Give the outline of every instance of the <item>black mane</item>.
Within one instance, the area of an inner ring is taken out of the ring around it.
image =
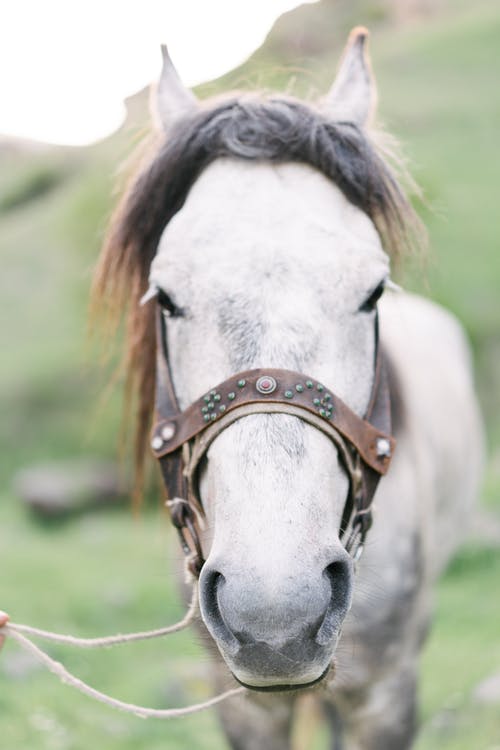
[[[215,159],[223,157],[237,157],[247,160],[264,160],[277,163],[302,162],[316,168],[337,185],[349,201],[366,213],[374,222],[390,253],[397,254],[413,215],[412,211],[391,170],[377,152],[363,131],[352,122],[331,121],[319,111],[297,100],[274,97],[268,99],[247,96],[229,99],[208,108],[203,108],[178,122],[167,134],[151,161],[139,175],[127,196],[117,229],[122,247],[133,245],[141,249],[142,261],[149,265],[154,257],[161,234],[167,223],[182,206],[191,187],[203,169]]]

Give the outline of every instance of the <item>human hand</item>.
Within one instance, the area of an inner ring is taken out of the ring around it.
[[[7,623],[9,619],[9,617],[6,612],[0,611],[0,627],[1,627]],[[4,640],[4,636],[0,635],[0,648],[2,647]]]

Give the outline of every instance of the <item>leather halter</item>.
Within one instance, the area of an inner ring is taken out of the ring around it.
[[[372,500],[380,478],[387,472],[395,445],[391,432],[390,398],[385,358],[378,344],[378,321],[376,328],[375,374],[369,405],[364,420],[355,414],[345,403],[322,383],[303,374],[283,369],[261,368],[238,373],[211,389],[182,412],[179,408],[170,371],[164,313],[158,305],[156,320],[157,353],[156,372],[156,418],[151,437],[152,452],[159,462],[167,494],[172,521],[179,533],[182,548],[189,559],[189,568],[194,575],[199,575],[204,561],[198,530],[204,512],[198,492],[198,472],[200,463],[213,440],[233,422],[249,414],[262,413],[283,413],[296,416],[326,434],[336,446],[350,482],[350,490],[344,509],[340,531],[346,547],[356,561],[360,557],[366,535],[372,523]]]

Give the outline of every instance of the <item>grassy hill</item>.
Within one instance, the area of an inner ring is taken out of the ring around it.
[[[0,373],[0,474],[3,480],[0,492],[0,605],[21,621],[88,634],[142,628],[174,619],[179,612],[166,564],[178,555],[175,543],[165,549],[166,519],[152,509],[137,522],[115,512],[85,517],[63,526],[38,526],[26,515],[10,487],[15,469],[37,461],[92,454],[114,457],[119,421],[117,392],[102,405],[103,376],[97,365],[96,347],[87,343],[86,314],[90,276],[113,199],[115,176],[147,122],[145,93],[131,99],[127,126],[110,138],[86,149],[40,148],[10,142],[0,145],[0,293],[3,301],[0,327],[3,355]],[[471,337],[477,362],[478,383],[490,437],[490,456],[484,502],[498,514],[500,485],[500,262],[498,221],[500,158],[498,139],[500,120],[499,78],[500,14],[494,1],[443,3],[431,17],[401,25],[385,3],[323,0],[288,13],[278,21],[262,48],[244,65],[215,82],[199,87],[200,97],[231,87],[277,87],[308,96],[327,90],[347,31],[358,22],[372,27],[372,52],[379,85],[381,121],[402,140],[427,201],[420,209],[429,230],[431,251],[425,274],[410,266],[403,273],[404,282],[445,304],[460,316]],[[478,681],[500,666],[499,603],[493,595],[500,570],[500,550],[482,545],[467,548],[440,586],[436,626],[424,658],[422,733],[417,750],[487,750],[500,736],[498,709],[475,704],[471,694]],[[82,750],[92,744],[104,748],[222,748],[215,718],[208,715],[180,723],[138,722],[86,701],[25,662],[10,645],[0,657],[0,735],[8,747]],[[204,694],[204,657],[188,635],[174,641],[93,655],[53,651],[93,684],[124,698],[153,705],[177,705]],[[321,734],[315,735],[314,748],[324,747]]]

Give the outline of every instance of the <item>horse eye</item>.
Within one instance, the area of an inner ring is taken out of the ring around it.
[[[385,287],[385,280],[380,283],[361,306],[360,309],[359,307],[360,312],[373,312],[375,309],[378,301],[382,295],[384,291]]]
[[[161,289],[158,289],[157,298],[158,303],[168,317],[182,317],[184,313],[182,309],[176,306],[168,294]]]

